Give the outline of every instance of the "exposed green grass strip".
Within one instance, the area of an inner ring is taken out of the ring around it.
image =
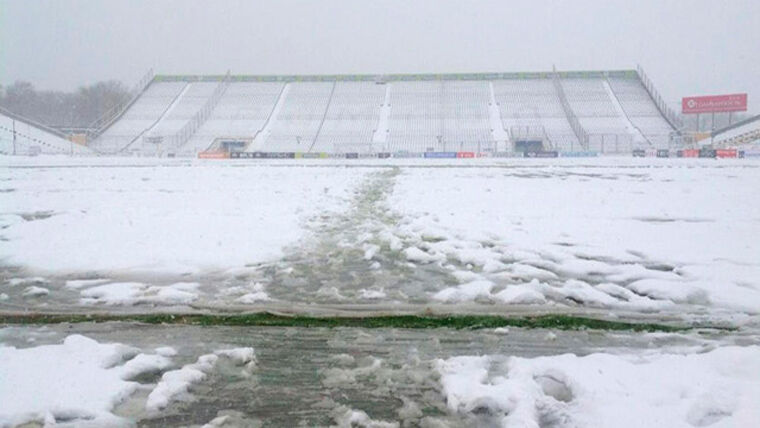
[[[343,327],[366,328],[394,328],[417,329],[447,328],[460,329],[485,329],[501,327],[550,328],[565,330],[577,330],[586,329],[616,331],[625,330],[629,331],[672,332],[688,330],[690,327],[651,323],[613,321],[569,315],[552,315],[509,317],[486,315],[425,316],[415,315],[400,315],[353,317],[334,316],[326,317],[296,315],[292,316],[267,313],[237,314],[100,314],[26,314],[0,314],[0,324],[44,324],[98,322],[137,322],[149,324],[166,324],[212,326],[224,326],[334,328]]]

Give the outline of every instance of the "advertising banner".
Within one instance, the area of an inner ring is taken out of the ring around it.
[[[719,149],[717,150],[716,151],[716,157],[719,158],[737,158],[738,154],[736,149]]]
[[[423,157],[421,153],[401,152],[396,152],[394,153],[393,154],[393,158],[418,158]]]
[[[583,157],[596,157],[598,156],[598,152],[588,151],[573,151],[571,152],[562,152],[561,155],[563,157],[576,157],[574,158]]]
[[[716,156],[716,150],[710,149],[701,149],[699,152],[699,158],[715,158]]]
[[[524,152],[524,157],[527,158],[555,158],[559,157],[559,153],[556,151],[528,151]]]
[[[295,152],[231,152],[230,157],[234,159],[291,159],[295,158]]]
[[[456,158],[457,156],[457,152],[425,152],[424,155],[425,158]]]
[[[199,152],[198,154],[198,158],[201,159],[226,159],[230,157],[230,154],[226,152]]]
[[[747,111],[747,93],[735,94],[708,96],[684,97],[682,100],[682,113],[687,114],[712,113],[742,111]]]

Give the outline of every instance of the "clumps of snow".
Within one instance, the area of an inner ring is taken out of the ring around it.
[[[190,386],[205,379],[208,373],[212,371],[220,357],[224,357],[237,366],[243,366],[246,373],[255,367],[254,348],[236,348],[232,349],[220,350],[210,354],[201,355],[195,363],[185,365],[179,369],[165,372],[156,386],[149,395],[145,405],[146,410],[154,412],[165,408],[171,401],[183,398],[188,394]]]
[[[236,302],[247,304],[252,304],[258,302],[266,302],[272,300],[269,295],[265,291],[264,285],[261,283],[255,282],[252,287],[252,292],[244,294],[236,299]]]
[[[386,294],[383,289],[359,289],[359,298],[369,300],[378,299],[386,298]]]
[[[760,346],[741,347],[729,346],[703,353],[689,354],[653,353],[641,355],[615,355],[599,353],[581,357],[571,354],[532,358],[492,356],[461,356],[437,361],[436,366],[449,409],[477,425],[535,427],[559,424],[563,426],[605,426],[628,427],[655,426],[753,426],[760,417],[760,407],[756,406],[760,393]]]
[[[421,263],[427,263],[440,262],[445,261],[446,257],[441,254],[431,254],[420,249],[416,247],[407,247],[403,252],[407,260],[412,262]]]
[[[9,296],[5,293],[0,293],[0,300],[5,300],[9,299]]]
[[[161,304],[176,305],[189,304],[198,299],[197,290],[200,284],[192,282],[179,282],[165,286],[153,286],[148,288],[140,301]]]
[[[154,291],[157,293],[145,297],[145,300],[160,303],[173,305],[180,304],[190,304],[198,298],[198,294],[181,290],[170,287],[152,287],[147,290],[150,291]]]
[[[51,292],[47,289],[42,287],[34,286],[29,286],[24,290],[23,295],[25,297],[39,297],[46,296]]]
[[[42,277],[25,277],[21,278],[11,278],[7,280],[7,284],[13,287],[21,285],[43,285],[48,283],[48,280]]]
[[[573,301],[587,306],[598,307],[613,307],[618,305],[619,301],[608,294],[593,287],[584,281],[578,280],[567,280],[558,291],[567,298]]]
[[[166,346],[164,347],[160,347],[155,349],[156,354],[167,357],[169,357],[177,355],[177,350],[172,347]]]
[[[338,368],[332,367],[324,370],[322,382],[324,386],[329,387],[344,385],[351,385],[356,384],[358,378],[376,375],[381,369],[384,363],[378,358],[370,357],[359,362],[361,366],[354,368]],[[344,361],[340,363],[348,364],[348,362]]]
[[[271,299],[266,292],[255,292],[253,293],[248,293],[236,299],[236,302],[247,304],[252,304],[258,302],[264,302],[272,300]]]
[[[387,243],[390,250],[395,252],[403,249],[403,241],[390,230],[386,229],[379,232],[378,236],[383,242]]]
[[[138,388],[139,384],[128,380],[146,372],[152,372],[166,368],[170,363],[164,356],[137,353],[136,349],[120,344],[104,344],[80,335],[70,335],[60,344],[21,349],[0,345],[0,426],[14,426],[35,422],[51,425],[64,420],[70,423],[85,422],[93,426],[109,426],[126,422],[111,413],[114,406],[130,395]]]
[[[648,296],[657,299],[668,299],[675,302],[703,304],[708,302],[708,298],[707,293],[702,289],[681,281],[668,281],[656,279],[643,279],[630,283],[626,287],[638,294]]]
[[[380,249],[381,248],[377,245],[373,244],[365,243],[363,249],[364,247],[364,256],[363,256],[365,260],[372,260]]]
[[[558,279],[558,276],[553,272],[530,265],[518,263],[515,263],[508,266],[508,277],[509,277],[526,281],[530,281],[534,279],[542,281]]]
[[[346,406],[338,406],[332,411],[332,416],[338,428],[399,428],[400,424],[397,422],[390,422],[379,420],[375,420],[369,417],[366,412],[352,409]]]
[[[200,428],[235,428],[239,427],[254,428],[259,428],[263,426],[260,420],[250,418],[244,413],[239,411],[229,410],[223,410],[218,412],[216,417],[206,424],[205,424]]]
[[[337,287],[333,286],[324,285],[317,290],[316,295],[317,296],[323,299],[332,300],[344,300],[347,298],[339,292],[341,291]]]
[[[141,283],[131,282],[125,282],[123,283],[111,283],[97,286],[83,290],[79,293],[83,296],[82,303],[89,304],[103,303],[109,305],[128,305],[136,303],[143,291],[147,289],[147,285]]]
[[[528,287],[516,286],[509,285],[504,289],[493,296],[496,301],[508,304],[542,304],[546,302],[545,296],[540,292]]]
[[[449,287],[442,290],[433,295],[433,299],[445,302],[458,302],[474,300],[479,297],[489,297],[494,284],[490,281],[480,279],[453,287]]]
[[[149,395],[146,404],[147,411],[157,411],[166,407],[172,399],[181,394],[187,393],[189,386],[193,383],[201,381],[206,377],[206,373],[212,370],[218,358],[215,354],[207,354],[199,357],[196,363],[186,365],[179,369],[166,372],[162,376],[160,381]]]
[[[509,171],[497,174],[483,167],[463,171],[429,168],[404,170],[404,179],[397,182],[387,202],[399,220],[394,228],[381,234],[384,243],[392,240],[408,261],[420,264],[438,262],[454,267],[451,273],[461,284],[483,279],[493,282],[495,293],[486,299],[476,293],[473,298],[504,304],[558,304],[648,311],[673,310],[680,306],[691,312],[702,311],[689,305],[757,314],[760,303],[758,248],[758,241],[751,239],[758,223],[749,189],[758,171],[739,166],[717,170],[711,167],[696,175],[687,167],[652,168],[633,175],[616,161],[601,161],[603,168],[580,166],[540,169],[527,174]],[[463,296],[453,290],[430,290],[431,297],[457,300]],[[710,223],[669,221],[689,217],[715,220]],[[665,222],[642,222],[631,218],[665,218]],[[561,187],[550,185],[547,176],[564,181]],[[691,180],[697,187],[683,188],[681,179]],[[570,210],[566,200],[569,193],[575,198]],[[723,206],[732,206],[731,214],[720,211]],[[657,192],[652,192],[651,181],[657,181]],[[694,197],[693,188],[699,188],[699,198]]]
[[[255,361],[255,355],[253,347],[244,347],[242,348],[237,348],[221,350],[215,351],[215,355],[224,356],[228,358],[238,365],[243,365],[248,364]]]
[[[168,357],[158,354],[140,354],[135,357],[124,364],[121,369],[121,374],[123,379],[131,379],[143,373],[147,373],[165,369],[171,365],[171,361]]]
[[[65,288],[75,289],[79,289],[84,287],[88,287],[103,284],[109,282],[109,279],[81,279],[79,280],[67,280],[65,284]]]
[[[482,276],[474,272],[470,271],[463,270],[459,270],[451,273],[460,283],[471,282],[482,278]]]
[[[149,286],[145,284],[134,282],[119,282],[93,286],[80,291],[82,297],[81,302],[85,304],[128,305],[134,305],[143,303],[169,305],[188,305],[198,298],[198,283],[180,282],[164,286]]]

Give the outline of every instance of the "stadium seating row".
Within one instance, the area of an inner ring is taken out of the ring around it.
[[[163,147],[179,155],[191,156],[208,148],[221,137],[257,142],[247,150],[294,152],[368,152],[481,151],[498,150],[497,136],[507,135],[509,139],[538,138],[555,150],[581,150],[581,145],[567,118],[555,86],[550,78],[458,81],[442,80],[380,82],[365,81],[255,82],[231,82],[206,120],[186,143],[178,148]],[[588,145],[605,152],[630,150],[640,134],[655,146],[667,146],[672,129],[651,99],[640,81],[633,78],[564,78],[561,83],[568,104],[589,136]],[[160,143],[179,131],[200,109],[218,86],[218,82],[154,81],[119,119],[90,145],[98,153],[121,153],[128,152],[161,153]]]

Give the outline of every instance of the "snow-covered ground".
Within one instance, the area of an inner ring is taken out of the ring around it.
[[[166,371],[156,385],[142,384],[134,380],[142,375],[163,371],[173,365],[171,357],[177,353],[172,347],[162,347],[146,353],[132,347],[120,344],[101,343],[81,335],[70,335],[61,343],[22,349],[0,345],[0,427],[21,425],[30,422],[43,422],[47,426],[70,423],[80,426],[130,426],[130,421],[112,414],[112,410],[140,389],[151,391],[144,405],[147,411],[156,411],[167,406],[171,401],[188,394],[188,387],[193,383],[203,380],[220,357],[229,358],[236,366],[244,366],[243,370],[250,371],[255,367],[253,348],[227,349],[200,356],[197,362],[174,370]]]
[[[760,385],[760,349],[757,339],[740,332],[659,333],[529,330],[519,328],[463,331],[446,329],[425,330],[215,327],[107,323],[93,324],[0,327],[0,428],[28,423],[50,426],[203,426],[288,426],[395,427],[411,426],[452,427],[468,426],[635,427],[752,426],[760,416],[757,404]]]
[[[754,313],[760,311],[760,225],[760,202],[755,184],[760,178],[760,165],[661,163],[635,166],[623,161],[620,166],[603,163],[579,167],[442,169],[438,168],[408,168],[399,176],[389,204],[401,216],[400,235],[404,241],[406,258],[415,263],[438,263],[450,269],[461,284],[446,288],[434,295],[433,299],[451,303],[480,299],[500,304],[557,302],[600,307],[657,310],[677,304],[691,304]]]
[[[178,274],[225,269],[280,259],[284,246],[295,244],[304,232],[304,225],[313,217],[342,209],[350,199],[351,191],[365,172],[359,169],[280,168],[268,167],[238,168],[231,165],[209,164],[192,168],[170,164],[141,167],[109,167],[0,169],[3,191],[0,195],[2,235],[0,254],[4,264],[25,267],[51,275],[87,272],[100,274],[129,273]]]
[[[296,303],[307,304],[437,305],[452,312],[471,305],[507,311],[517,307],[552,309],[582,308],[611,313],[711,314],[735,320],[760,312],[760,207],[755,185],[760,179],[760,163],[754,160],[593,158],[589,159],[484,159],[236,160],[218,161],[130,158],[0,157],[0,281],[0,307],[54,309],[62,303],[88,308],[160,305],[249,307]]]
[[[760,419],[760,346],[745,347],[725,347],[704,353],[676,354],[653,352],[636,355],[616,355],[597,353],[581,357],[571,354],[532,358],[496,356],[460,356],[438,361],[438,367],[449,410],[467,415],[478,426],[490,426],[536,428],[544,426],[619,427],[747,427],[755,425]]]

